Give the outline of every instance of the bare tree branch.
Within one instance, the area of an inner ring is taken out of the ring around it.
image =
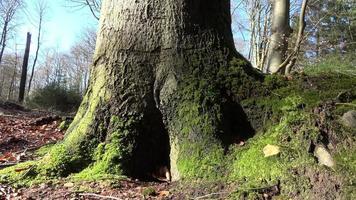
[[[101,0],[68,0],[66,1],[70,2],[71,6],[74,7],[81,9],[86,7],[89,8],[89,9],[91,13],[94,17],[95,19],[99,20],[100,14],[101,4]]]

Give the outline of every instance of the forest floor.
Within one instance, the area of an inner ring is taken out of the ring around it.
[[[63,118],[48,112],[27,110],[15,104],[7,103],[0,104],[0,169],[14,165],[20,162],[39,159],[38,151],[41,147],[50,145],[63,139],[64,133],[58,127]],[[117,182],[110,181],[84,182],[79,183],[64,179],[53,182],[49,182],[38,185],[31,186],[30,188],[15,188],[12,186],[0,184],[0,200],[5,199],[169,199],[174,199],[174,196],[169,192],[170,184],[162,182],[144,182],[136,180],[124,180]],[[18,169],[19,172],[26,169]]]

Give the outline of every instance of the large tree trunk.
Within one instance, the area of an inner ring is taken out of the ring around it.
[[[128,0],[117,1],[113,0],[104,0],[102,7],[100,24],[89,88],[80,108],[66,135],[65,141],[56,146],[44,160],[41,169],[47,174],[51,174],[65,176],[73,172],[80,172],[91,175],[102,173],[124,174],[136,177],[146,177],[162,166],[170,168],[174,179],[181,177],[204,177],[210,172],[217,172],[224,167],[221,162],[229,145],[235,141],[249,136],[253,131],[237,101],[250,93],[248,88],[255,79],[254,72],[246,60],[235,50],[231,29],[230,0],[144,0],[140,1]],[[229,63],[235,57],[239,59],[234,69]],[[236,97],[230,93],[239,93]],[[232,89],[231,85],[237,86]],[[245,81],[247,86],[243,86]]]

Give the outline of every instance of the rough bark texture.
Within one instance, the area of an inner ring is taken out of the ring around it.
[[[290,0],[272,0],[272,26],[271,30],[272,34],[271,36],[269,49],[268,68],[268,72],[272,73],[276,73],[280,70],[280,66],[284,61],[286,57],[286,54],[288,46],[288,38],[291,32],[291,29],[289,24],[290,16],[289,12],[290,10]],[[282,73],[284,71],[282,68]]]
[[[121,1],[105,0],[102,6],[100,25],[89,89],[63,143],[56,146],[44,160],[45,164],[40,168],[44,173],[64,176],[76,171],[84,176],[102,173],[119,174],[141,177],[146,177],[158,168],[164,166],[170,168],[174,179],[185,177],[194,177],[221,176],[220,172],[224,166],[223,161],[229,145],[235,141],[251,136],[253,131],[237,101],[250,94],[249,90],[257,76],[243,57],[235,51],[230,23],[230,0],[140,0],[125,0]],[[229,63],[234,57],[238,58],[233,68]]]

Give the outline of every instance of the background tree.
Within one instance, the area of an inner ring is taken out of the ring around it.
[[[43,0],[41,0],[37,2],[36,7],[36,11],[38,22],[38,29],[37,44],[34,61],[33,61],[31,73],[28,84],[28,91],[26,92],[30,93],[31,87],[32,82],[39,54],[39,52],[41,44],[41,38],[43,22],[45,16],[48,9],[46,2]]]
[[[2,29],[0,43],[0,63],[1,65],[3,55],[6,47],[9,34],[10,31],[14,28],[14,24],[11,24],[14,22],[14,18],[16,13],[22,5],[22,0],[3,0],[1,1],[0,2],[0,12]]]
[[[272,0],[272,17],[271,22],[272,20],[271,29],[271,37],[269,45],[268,72],[272,73],[276,73],[280,68],[280,66],[286,58],[287,54],[288,46],[288,39],[292,30],[291,31],[290,24],[290,0]]]
[[[12,54],[4,54],[3,59],[2,65],[2,69],[0,73],[0,99],[14,100],[14,94],[18,94],[18,88],[16,88],[18,85],[19,76],[19,71],[18,64],[20,59],[17,55],[16,51]]]
[[[319,61],[324,56],[336,53],[341,53],[341,51],[352,51],[348,53],[355,53],[356,45],[355,39],[356,35],[356,25],[354,17],[356,4],[355,1],[350,0],[332,1],[329,0],[325,1],[314,1],[310,2],[310,9],[308,14],[306,31],[308,35],[308,43],[304,47],[309,57],[316,57]]]
[[[24,99],[26,85],[27,73],[29,57],[30,49],[31,39],[31,35],[28,31],[27,36],[26,43],[26,47],[23,60],[22,67],[21,78],[20,83],[19,96],[18,101],[22,103]]]
[[[14,54],[12,64],[11,62],[12,69],[13,67],[13,70],[12,74],[8,77],[12,77],[11,78],[9,86],[7,99],[8,101],[11,100],[15,99],[14,96],[14,94],[16,94],[19,92],[16,92],[16,88],[18,88],[16,84],[19,77],[18,78],[19,73],[20,75],[18,67],[20,62],[20,59],[17,52],[17,45],[16,45]]]

